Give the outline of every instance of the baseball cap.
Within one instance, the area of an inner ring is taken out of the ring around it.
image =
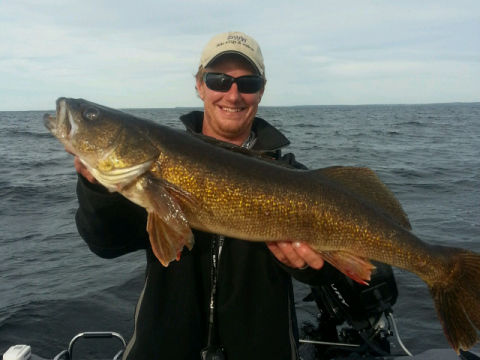
[[[226,54],[238,54],[242,56],[250,62],[261,76],[265,77],[265,68],[263,58],[259,44],[251,37],[242,32],[226,32],[214,36],[207,44],[204,48],[202,54],[201,53],[200,65],[205,68],[220,56]]]

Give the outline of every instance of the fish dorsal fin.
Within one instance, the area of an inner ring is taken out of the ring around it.
[[[312,171],[328,179],[338,183],[356,195],[359,196],[385,213],[393,220],[406,229],[411,230],[411,226],[407,215],[396,197],[380,179],[373,170],[365,167],[349,167],[335,166]]]

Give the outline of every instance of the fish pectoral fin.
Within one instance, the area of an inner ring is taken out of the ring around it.
[[[369,168],[363,167],[353,167],[335,166],[321,169],[313,170],[312,173],[317,174],[339,184],[349,191],[365,200],[375,207],[382,211],[398,224],[411,231],[411,226],[407,215],[396,197],[381,180],[374,171]]]
[[[329,263],[340,271],[344,274],[360,284],[367,285],[371,278],[371,274],[375,267],[370,261],[354,255],[345,251],[321,251],[320,253],[323,259]]]
[[[192,208],[196,208],[200,206],[198,202],[192,194],[185,190],[161,178],[154,175],[159,169],[163,166],[157,161],[152,168],[152,172],[148,176],[150,181],[163,189],[179,204]]]
[[[181,252],[184,246],[191,250],[194,242],[193,235],[189,226],[183,226],[184,224],[179,225],[177,221],[173,221],[177,223],[173,225],[171,221],[168,224],[165,220],[165,217],[155,212],[148,212],[147,229],[153,253],[163,266],[168,266],[171,261],[180,259]]]
[[[194,242],[193,234],[186,217],[178,201],[170,194],[171,190],[167,190],[164,180],[154,178],[153,176],[145,176],[142,180],[141,186],[146,196],[148,202],[145,206],[148,212],[147,229],[153,252],[159,261],[165,266],[175,259],[179,260],[181,251],[185,245],[188,249],[192,249]]]
[[[170,195],[177,203],[182,203],[189,206],[191,208],[197,208],[199,205],[197,200],[189,193],[168,182],[163,182],[163,185],[165,189]]]

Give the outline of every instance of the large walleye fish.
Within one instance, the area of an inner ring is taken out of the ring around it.
[[[177,258],[185,244],[189,249],[194,245],[191,228],[252,241],[301,241],[307,243],[338,269],[359,282],[368,282],[373,267],[368,259],[372,259],[411,271],[427,282],[448,341],[456,351],[472,347],[478,340],[477,330],[480,326],[480,255],[458,248],[428,245],[411,233],[408,220],[397,200],[371,170],[365,168],[335,167],[310,171],[293,169],[262,158],[237,147],[164,126],[112,109],[80,99],[58,98],[56,117],[44,115],[45,126],[65,145],[66,149],[77,155],[99,182],[111,191],[118,191],[133,202],[145,208],[148,213],[147,227],[152,248],[157,258],[165,265]]]

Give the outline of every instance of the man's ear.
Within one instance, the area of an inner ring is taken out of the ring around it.
[[[197,79],[196,84],[196,86],[195,87],[198,95],[203,102],[204,99],[205,87],[203,81],[198,81]]]
[[[261,87],[263,88],[259,91],[259,104],[262,98],[264,93],[265,87]]]

